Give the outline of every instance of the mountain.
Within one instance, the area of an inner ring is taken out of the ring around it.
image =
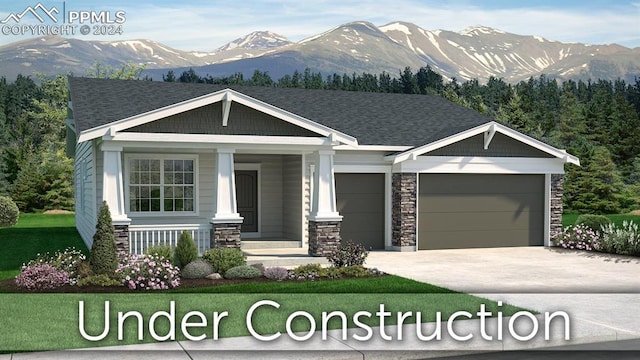
[[[146,74],[157,80],[170,69],[178,74],[192,67],[199,75],[226,76],[239,72],[249,76],[256,70],[267,71],[275,80],[286,74],[307,69],[325,74],[380,73],[384,71],[394,76],[407,65],[415,70],[428,64],[446,78],[455,77],[460,80],[475,78],[485,82],[490,76],[500,77],[509,82],[516,82],[543,74],[561,79],[622,79],[633,81],[640,73],[640,48],[631,49],[618,45],[592,45],[577,43],[564,43],[533,36],[518,35],[483,26],[473,26],[458,32],[443,30],[426,30],[414,24],[403,22],[394,22],[379,27],[367,22],[358,21],[342,25],[295,43],[281,35],[266,31],[257,31],[232,41],[210,52],[191,52],[174,49],[151,40],[99,41],[86,41],[53,36],[25,40],[0,47],[0,74],[12,80],[18,73],[27,74],[41,72],[49,74],[73,72],[78,75],[86,74],[95,61],[114,66],[129,62],[147,65]]]

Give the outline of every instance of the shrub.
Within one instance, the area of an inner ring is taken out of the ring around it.
[[[168,260],[156,255],[131,255],[122,259],[116,271],[116,274],[123,285],[130,289],[145,290],[164,290],[180,286],[179,269]]]
[[[232,248],[214,248],[206,251],[203,255],[203,260],[207,261],[212,267],[214,272],[221,274],[225,274],[227,270],[237,266],[241,266],[246,264],[246,260],[244,255],[240,249]]]
[[[178,241],[174,253],[175,255],[174,260],[175,258],[174,264],[181,268],[194,261],[198,258],[198,252],[197,247],[192,237],[188,232],[184,231],[181,235]]]
[[[253,267],[254,267],[259,270],[263,275],[266,269],[262,263],[256,263],[254,264],[249,265]]]
[[[105,287],[110,286],[120,286],[124,285],[120,281],[113,279],[108,276],[104,274],[97,275],[93,275],[82,278],[78,280],[77,285],[81,287],[86,286],[101,286]]]
[[[19,275],[15,277],[15,282],[18,287],[24,288],[30,290],[42,290],[53,289],[69,283],[69,277],[66,271],[57,269],[49,264],[36,264],[29,266],[25,266]]]
[[[604,252],[615,253],[625,255],[640,255],[640,232],[637,224],[632,221],[624,221],[622,227],[617,227],[611,223],[604,227],[602,236],[600,242],[599,241],[600,250]]]
[[[184,267],[181,271],[181,276],[184,278],[194,279],[203,278],[213,273],[213,269],[211,265],[207,262],[202,260],[197,260],[192,262],[191,262]]]
[[[286,279],[289,277],[289,273],[287,269],[280,267],[269,267],[271,268],[266,268],[263,273],[264,276],[269,279],[279,281]]]
[[[170,260],[174,259],[174,252],[172,247],[168,245],[156,245],[148,248],[145,252],[145,254],[150,255],[156,255],[164,257],[166,259]]]
[[[301,265],[297,267],[290,271],[290,279],[299,280],[313,280],[321,277],[325,277],[329,275],[328,272],[330,271],[326,268],[324,268],[319,264],[307,264],[305,265]]]
[[[339,245],[337,249],[331,252],[327,257],[329,261],[334,267],[338,267],[358,265],[364,265],[368,252],[362,244],[356,244],[349,240],[348,241]]]
[[[109,209],[105,200],[101,206],[99,211],[98,220],[96,226],[96,232],[93,238],[93,242],[90,254],[90,262],[91,268],[94,274],[104,274],[108,276],[113,276],[118,266],[118,262],[114,234],[114,230]]]
[[[602,232],[602,228],[610,224],[612,220],[603,215],[583,214],[578,216],[576,220],[575,225],[583,224],[593,230],[601,234]]]
[[[0,196],[0,227],[9,227],[13,226],[17,223],[19,216],[19,210],[17,205],[12,199],[8,197]]]
[[[224,277],[228,279],[234,279],[241,278],[248,279],[260,277],[262,276],[262,272],[254,267],[245,265],[242,265],[231,268],[225,272]]]
[[[79,276],[79,267],[86,261],[86,256],[79,250],[74,247],[70,247],[62,251],[58,251],[51,255],[49,253],[41,254],[37,254],[36,258],[30,261],[25,265],[23,267],[31,266],[41,264],[48,264],[59,270],[65,271],[69,277],[69,283],[73,285],[75,284]]]
[[[552,240],[558,246],[567,249],[587,250],[588,251],[599,250],[599,240],[600,242],[599,233],[584,224],[577,225],[566,227],[559,233],[553,235]]]

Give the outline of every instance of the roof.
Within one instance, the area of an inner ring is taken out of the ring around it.
[[[75,126],[77,133],[209,94],[228,88],[286,111],[356,138],[361,145],[418,146],[430,143],[491,122],[491,118],[437,96],[360,92],[263,87],[231,86],[203,84],[175,83],[70,77],[69,82]]]

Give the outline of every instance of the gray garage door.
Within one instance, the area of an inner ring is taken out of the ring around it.
[[[521,246],[543,245],[544,211],[544,175],[425,174],[421,174],[419,179],[418,226],[418,248],[422,250],[438,249]]]
[[[356,243],[361,243],[370,249],[384,249],[384,188],[385,178],[384,174],[373,174],[335,173],[337,210],[343,217],[341,228],[341,236],[343,240],[351,240]]]

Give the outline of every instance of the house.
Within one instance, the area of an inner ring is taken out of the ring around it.
[[[506,127],[474,111],[435,96],[153,82],[79,78],[69,78],[73,121],[68,122],[75,136],[76,227],[89,247],[96,224],[97,209],[104,199],[109,204],[120,249],[139,253],[152,244],[175,242],[183,230],[192,233],[201,252],[212,246],[255,247],[306,247],[311,255],[321,256],[332,250],[341,239],[350,239],[373,249],[405,251],[451,248],[550,245],[550,235],[561,228],[563,174],[565,163],[579,164],[577,157]]]

